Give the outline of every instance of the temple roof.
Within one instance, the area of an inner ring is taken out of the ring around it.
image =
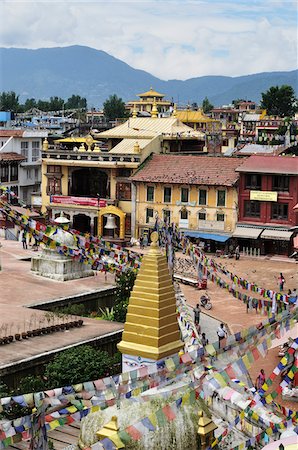
[[[298,175],[298,162],[296,157],[288,156],[265,156],[253,155],[248,158],[243,165],[237,169],[238,172],[257,173],[277,174],[286,175]]]
[[[122,354],[138,356],[158,360],[177,353],[183,348],[183,344],[180,339],[180,332],[176,314],[176,299],[172,280],[169,273],[166,256],[162,255],[157,244],[158,235],[156,232],[151,234],[152,243],[148,254],[144,256],[130,297],[127,314],[122,337],[122,341],[117,345]]]
[[[137,141],[141,152],[151,141],[151,139],[139,139],[141,140],[133,139],[123,139],[122,141],[110,150],[111,153],[122,154],[130,154],[135,153],[135,151],[134,147],[136,143]]]
[[[157,91],[153,90],[152,86],[149,91],[139,94],[138,93],[138,97],[160,97],[162,98],[166,95],[164,94],[158,93]]]
[[[176,113],[176,117],[183,122],[201,123],[212,122],[218,122],[214,119],[212,119],[204,114],[201,110],[196,111],[186,110],[177,110]]]

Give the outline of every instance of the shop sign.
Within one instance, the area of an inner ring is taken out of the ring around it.
[[[272,201],[276,202],[277,200],[277,192],[269,191],[250,191],[250,200],[268,201]]]

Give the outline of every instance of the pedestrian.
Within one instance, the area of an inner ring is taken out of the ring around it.
[[[222,323],[221,323],[217,330],[217,333],[219,341],[219,348],[221,347],[220,344],[221,341],[226,338],[227,334],[227,332],[224,324]]]
[[[23,249],[27,249],[28,248],[27,245],[27,233],[25,229],[23,232],[22,239],[22,241]]]
[[[282,273],[281,272],[278,278],[278,280],[280,292],[283,291],[285,280],[285,279]]]
[[[196,325],[199,324],[200,320],[200,317],[201,309],[199,305],[198,303],[194,309],[194,320]]]
[[[143,249],[144,247],[144,239],[142,235],[141,235],[139,240],[140,244],[140,248]]]
[[[205,333],[203,332],[201,336],[201,342],[203,347],[206,347],[204,346],[208,345],[209,341],[206,337]]]
[[[264,369],[261,369],[256,379],[255,388],[258,390],[262,388],[263,384],[264,384],[266,379],[264,371]]]
[[[235,259],[238,260],[240,259],[240,248],[238,244],[237,247],[235,249]]]

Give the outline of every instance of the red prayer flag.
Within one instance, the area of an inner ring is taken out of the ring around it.
[[[167,405],[162,408],[162,409],[165,415],[168,419],[170,421],[175,419],[176,417],[176,416],[174,412],[171,408],[170,405]]]

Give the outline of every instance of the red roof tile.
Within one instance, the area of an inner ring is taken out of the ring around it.
[[[0,161],[25,161],[26,159],[26,157],[17,153],[13,152],[5,152],[1,153],[0,151]]]
[[[252,155],[236,170],[239,172],[251,172],[260,173],[277,174],[281,174],[298,175],[298,158],[290,156],[266,156]]]
[[[239,175],[235,171],[247,158],[218,157],[204,156],[170,155],[153,155],[138,172],[130,178],[134,181],[139,182],[171,183],[178,184],[214,185],[223,186],[232,186],[237,182]]]
[[[0,137],[22,137],[24,132],[24,130],[0,130]]]

